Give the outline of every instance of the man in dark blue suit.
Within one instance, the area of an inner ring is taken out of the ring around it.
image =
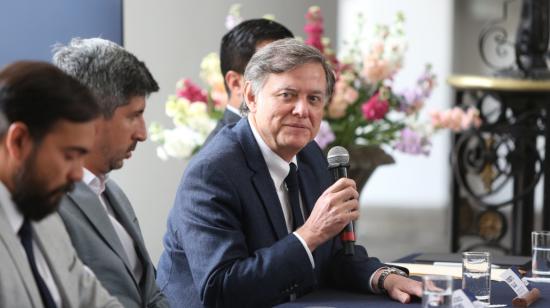
[[[273,41],[280,39],[293,37],[292,32],[278,22],[262,18],[260,19],[252,19],[241,22],[224,35],[221,42],[220,53],[220,66],[222,74],[224,77],[224,84],[228,100],[222,119],[219,120],[215,128],[209,135],[205,143],[209,143],[213,136],[217,134],[225,125],[235,123],[241,119],[241,115],[239,109],[242,102],[242,95],[244,87],[244,80],[243,75],[248,62],[257,49]]]
[[[325,105],[330,99],[333,90],[334,76],[324,57],[315,49],[293,39],[283,39],[267,45],[255,54],[246,68],[244,97],[249,115],[234,125],[225,126],[191,161],[183,177],[168,222],[168,228],[164,241],[165,249],[159,263],[157,282],[174,307],[265,307],[288,301],[321,287],[331,287],[360,292],[386,292],[394,299],[408,303],[411,294],[419,296],[421,292],[420,284],[403,276],[404,272],[384,265],[375,258],[368,257],[366,250],[360,246],[355,246],[356,256],[344,256],[338,234],[348,223],[358,218],[358,193],[353,179],[341,179],[333,184],[320,148],[312,141],[319,129]]]

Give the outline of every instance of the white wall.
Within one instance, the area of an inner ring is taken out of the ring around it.
[[[198,82],[199,66],[201,59],[209,52],[218,52],[220,39],[226,31],[224,24],[226,14],[231,4],[238,1],[218,0],[191,1],[187,0],[132,0],[124,2],[124,35],[125,47],[146,63],[157,80],[161,88],[160,92],[150,97],[145,115],[147,122],[158,121],[169,127],[170,123],[164,113],[164,102],[168,95],[174,92],[175,81],[183,77],[189,77]],[[113,172],[113,177],[124,189],[135,209],[152,259],[156,263],[162,251],[162,237],[165,231],[166,219],[174,198],[177,186],[185,167],[185,162],[174,160],[164,162],[156,157],[154,144],[149,140],[138,147],[131,160],[126,162],[123,169]],[[324,10],[326,31],[330,37],[335,38],[336,26],[337,2],[332,0],[308,1],[280,0],[276,1],[260,0],[241,0],[242,6],[241,15],[245,18],[258,18],[268,13],[274,14],[277,20],[287,26],[296,35],[304,37],[303,29],[304,21],[303,17],[310,5],[318,4]]]
[[[368,0],[343,0],[339,2],[338,27],[340,51],[344,49],[343,41],[348,33],[353,33],[356,28],[354,16],[359,12],[363,12],[366,22],[363,33],[371,33],[374,24],[393,22],[396,12],[401,11],[406,15],[405,30],[408,46],[403,68],[396,78],[396,89],[403,88],[413,84],[427,62],[431,63],[437,76],[438,85],[425,107],[425,111],[450,107],[452,100],[451,91],[445,80],[452,72],[453,0],[394,0],[390,1]],[[396,164],[379,168],[371,178],[363,191],[361,201],[362,206],[431,207],[441,208],[450,205],[450,167],[449,163],[450,143],[449,134],[443,133],[433,138],[433,148],[429,157],[413,156],[396,152],[391,153],[396,160]]]

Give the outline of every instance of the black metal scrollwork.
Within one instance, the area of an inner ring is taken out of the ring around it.
[[[503,4],[501,18],[489,22],[481,32],[478,41],[478,46],[480,55],[484,63],[489,67],[495,70],[511,70],[514,68],[513,57],[509,55],[514,53],[514,43],[508,39],[508,31],[500,24],[506,21],[508,17],[508,7],[510,3],[517,0],[506,0]],[[502,64],[495,62],[493,62],[498,60],[506,62],[507,55],[509,56],[508,63]],[[493,59],[493,54],[497,56],[497,60]],[[487,54],[494,50],[492,54]]]
[[[521,15],[516,34],[514,43],[509,38],[508,32],[502,24],[508,19],[509,4],[517,0],[507,0],[503,2],[501,17],[488,23],[486,27],[481,31],[478,42],[478,46],[481,58],[488,67],[495,70],[497,75],[521,78],[544,79],[550,78],[550,74],[547,63],[550,20],[548,14],[550,7],[550,2],[547,0],[522,0]]]
[[[481,240],[467,246],[466,250],[477,248],[484,246],[500,250],[506,253],[510,252],[508,245],[503,245],[501,241],[508,229],[506,220],[501,212],[500,208],[508,208],[532,195],[544,172],[544,162],[543,157],[536,146],[536,137],[544,134],[545,126],[545,113],[538,108],[534,108],[517,110],[516,105],[521,105],[516,101],[510,102],[508,95],[503,97],[490,92],[474,92],[468,93],[478,109],[484,110],[481,115],[484,124],[478,129],[472,129],[457,135],[451,159],[455,179],[462,191],[462,195],[472,207],[471,210],[476,222],[467,233],[475,232],[476,236]],[[533,177],[522,177],[522,172],[533,167],[535,171]],[[522,179],[521,189],[516,189],[518,179]]]
[[[522,0],[520,20],[516,32],[515,42],[511,42],[504,24],[508,17],[510,4],[517,0],[504,0],[502,8],[502,17],[489,23],[481,32],[478,43],[480,54],[484,63],[494,70],[498,78],[486,78],[501,81],[498,86],[479,85],[458,87],[456,103],[461,106],[473,104],[480,110],[483,124],[479,129],[474,129],[456,135],[453,152],[451,157],[455,182],[453,184],[453,235],[451,244],[453,251],[476,249],[482,247],[498,249],[507,253],[526,255],[530,254],[530,233],[534,227],[534,190],[544,174],[545,178],[544,186],[543,227],[548,228],[550,224],[550,169],[545,164],[544,152],[550,153],[550,102],[550,88],[547,84],[550,79],[550,72],[548,68],[550,32],[550,0]],[[537,142],[542,135],[545,149],[538,151]],[[523,88],[526,84],[537,85],[532,88]]]

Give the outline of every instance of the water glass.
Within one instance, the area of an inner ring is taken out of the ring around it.
[[[437,307],[442,308],[452,308],[452,277],[444,275],[427,275],[423,277],[423,288],[422,307],[425,308]]]
[[[489,252],[463,252],[462,277],[462,289],[474,295],[478,301],[489,306],[490,302],[491,278],[491,261]]]
[[[534,277],[550,278],[550,231],[532,231],[532,272]]]

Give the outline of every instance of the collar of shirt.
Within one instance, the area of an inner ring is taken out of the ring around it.
[[[249,121],[254,137],[259,146],[260,150],[265,161],[267,165],[269,171],[274,183],[277,188],[281,187],[290,170],[289,163],[283,159],[269,148],[267,144],[264,141],[252,122]],[[295,164],[298,168],[297,160],[296,156],[292,156],[291,162]]]
[[[228,104],[227,104],[225,108],[230,111],[234,113],[240,117],[241,117],[241,114],[239,109],[232,106]]]
[[[23,223],[24,219],[23,215],[19,211],[16,206],[11,197],[11,193],[10,193],[5,185],[0,181],[0,208],[5,212],[7,219],[16,235],[18,233]]]
[[[83,182],[87,185],[88,185],[91,190],[99,196],[100,195],[105,191],[105,187],[107,182],[109,179],[108,175],[97,176],[87,169],[83,167]]]

